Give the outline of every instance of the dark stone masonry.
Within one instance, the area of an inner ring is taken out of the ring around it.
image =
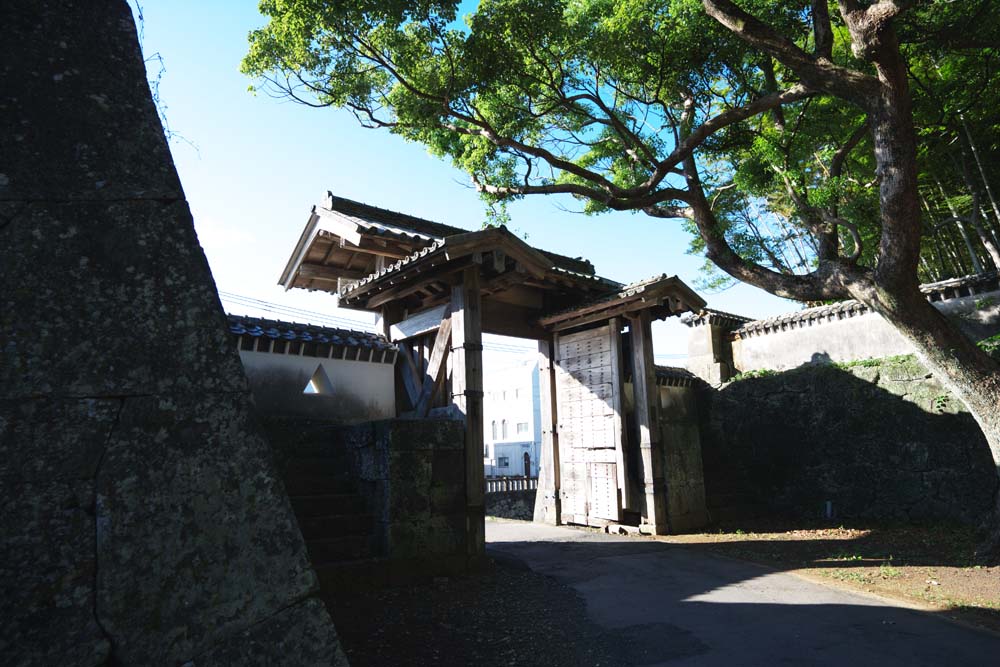
[[[3,540],[0,555],[0,656],[10,665],[261,664],[344,664],[332,622],[315,595],[318,586],[268,444],[256,424],[241,363],[225,331],[225,319],[149,92],[131,11],[124,1],[104,3],[15,0],[0,4],[0,206],[0,472]]]
[[[486,515],[491,517],[530,521],[533,519],[534,508],[536,500],[537,489],[506,491],[485,494],[486,506]]]
[[[955,520],[974,525],[988,514],[997,480],[982,434],[968,411],[911,356],[862,361],[844,365],[822,364],[742,379],[704,392],[702,403],[702,439],[708,507],[714,519],[768,513],[816,517],[825,516],[827,500],[835,518]]]

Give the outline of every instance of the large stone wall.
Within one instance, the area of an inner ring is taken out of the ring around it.
[[[666,479],[668,520],[670,531],[674,533],[686,532],[702,527],[708,523],[704,484],[702,450],[698,418],[698,386],[659,386],[661,408],[660,417],[661,440],[664,456],[664,472]]]
[[[356,481],[369,509],[375,515],[378,556],[391,561],[385,564],[395,579],[406,580],[406,574],[455,574],[466,570],[466,548],[464,423],[456,420],[420,420],[394,419],[347,426],[325,421],[293,419],[269,419],[266,423],[280,462],[296,458],[332,459],[341,462]]]
[[[0,655],[10,665],[263,664],[344,664],[333,625],[315,594],[317,583],[282,485],[276,479],[270,449],[253,419],[246,378],[225,331],[225,318],[150,96],[131,11],[124,1],[106,3],[11,0],[0,4],[0,216],[0,518],[3,538],[0,554]]]
[[[812,365],[772,375],[744,379],[704,392],[702,441],[709,512],[717,519],[763,512],[818,517],[825,513],[827,500],[837,518],[944,519],[975,523],[988,513],[997,481],[983,435],[964,408],[911,356],[869,361],[852,365]]]

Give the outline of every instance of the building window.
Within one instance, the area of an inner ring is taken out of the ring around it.
[[[503,440],[508,438],[508,431],[507,420],[502,420],[501,427],[502,436]]]
[[[509,457],[498,457],[497,462],[497,467],[505,468],[509,466]]]
[[[488,444],[484,446],[484,458],[489,458],[489,448]]]
[[[526,422],[516,423],[516,432],[519,434],[523,434],[528,433],[528,423]]]
[[[514,398],[516,399],[520,398],[520,391],[519,389],[515,389],[514,392]]]
[[[495,420],[493,420],[491,425],[492,429],[492,438],[494,441],[497,440],[497,424]]]

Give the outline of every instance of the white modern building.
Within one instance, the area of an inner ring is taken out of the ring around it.
[[[541,425],[538,366],[535,361],[523,361],[489,373],[484,378],[484,470],[486,477],[515,476],[537,477],[541,442]]]

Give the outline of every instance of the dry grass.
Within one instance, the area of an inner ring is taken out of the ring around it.
[[[1000,565],[985,566],[977,564],[974,557],[976,535],[970,528],[939,525],[903,525],[803,526],[799,521],[793,529],[787,521],[758,522],[739,525],[726,525],[713,532],[657,538],[673,543],[696,545],[724,555],[764,564],[820,581],[896,599],[966,623],[1000,632]]]

